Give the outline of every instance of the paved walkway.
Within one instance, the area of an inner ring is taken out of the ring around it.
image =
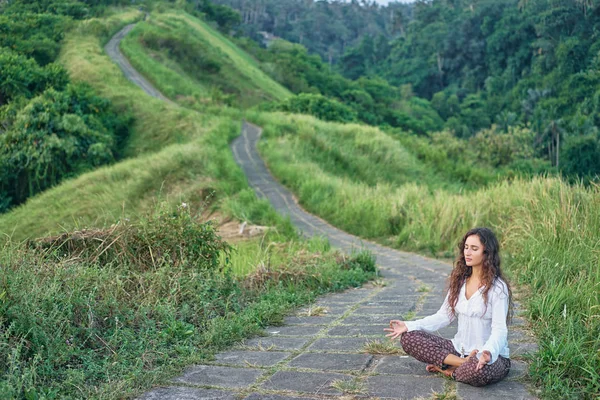
[[[401,354],[392,355],[372,354],[373,342],[387,343],[383,330],[390,319],[428,315],[436,311],[443,301],[445,280],[452,268],[449,264],[367,242],[337,229],[300,208],[289,191],[274,180],[255,149],[261,132],[259,127],[244,123],[241,134],[231,145],[236,161],[244,171],[257,195],[268,199],[278,212],[288,216],[305,235],[327,235],[332,245],[347,252],[366,247],[376,255],[383,280],[362,288],[322,297],[312,306],[286,318],[284,326],[266,328],[266,337],[250,339],[239,347],[217,355],[214,362],[190,367],[169,386],[155,389],[143,395],[140,399],[201,399],[288,400],[334,398],[384,398],[399,399],[432,398],[437,394],[463,399],[533,399],[520,380],[524,375],[525,364],[517,359],[525,352],[536,347],[519,328],[523,321],[518,319],[509,336],[513,367],[508,379],[485,388],[474,388],[426,372],[424,364]],[[117,51],[119,40],[132,28],[128,26],[110,41],[111,55],[131,80],[152,96],[163,97],[146,82],[141,86],[142,79],[125,59],[112,56]],[[445,337],[452,337],[457,328],[453,325],[438,332]]]

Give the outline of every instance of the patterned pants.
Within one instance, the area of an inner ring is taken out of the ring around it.
[[[441,367],[445,358],[450,354],[460,356],[450,340],[422,331],[418,330],[404,333],[401,337],[401,343],[403,348],[406,353],[420,361]],[[496,362],[485,366],[477,371],[476,367],[478,363],[477,357],[473,357],[453,371],[453,376],[455,380],[474,386],[483,386],[500,381],[509,373],[511,363],[509,359],[499,356]]]

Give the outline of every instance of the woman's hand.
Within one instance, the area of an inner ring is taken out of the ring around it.
[[[486,350],[484,350],[479,358],[479,359],[478,363],[476,367],[476,371],[481,369],[490,362],[492,358],[490,352]]]
[[[404,333],[408,331],[408,329],[403,321],[397,320],[391,320],[390,323],[390,328],[384,328],[384,331],[390,332],[392,332],[386,335],[386,336],[393,340],[397,338]]]

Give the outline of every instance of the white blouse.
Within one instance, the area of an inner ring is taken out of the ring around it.
[[[492,288],[488,293],[488,305],[486,310],[481,288],[477,291],[467,301],[465,293],[465,283],[461,288],[455,311],[458,318],[458,330],[452,342],[457,352],[466,356],[474,349],[478,350],[478,359],[484,350],[490,351],[492,357],[490,364],[496,361],[499,355],[509,358],[509,351],[507,339],[508,330],[506,323],[509,303],[507,285],[500,279],[496,279]],[[408,331],[423,330],[431,333],[447,326],[454,320],[455,316],[450,316],[449,311],[448,294],[443,304],[436,314],[414,321],[405,321]]]

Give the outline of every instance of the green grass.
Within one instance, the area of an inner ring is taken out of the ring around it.
[[[124,40],[121,45],[122,50],[134,67],[152,82],[168,97],[188,107],[203,109],[210,103],[231,104],[246,107],[255,105],[261,101],[281,100],[289,97],[291,93],[262,72],[254,60],[236,47],[226,38],[202,21],[182,11],[172,11],[161,13],[154,12],[149,20],[138,24]]]
[[[434,191],[426,175],[421,179],[413,179],[405,161],[396,165],[380,153],[382,148],[394,153],[393,146],[377,146],[382,139],[371,128],[364,128],[365,156],[343,158],[343,172],[324,156],[334,151],[332,143],[338,143],[338,148],[349,149],[357,137],[347,133],[359,127],[323,123],[307,117],[273,114],[252,116],[252,120],[266,127],[261,151],[271,170],[278,179],[293,190],[304,207],[346,231],[406,250],[429,254],[450,256],[463,233],[474,226],[488,226],[498,233],[504,248],[505,264],[513,280],[526,289],[525,308],[537,334],[541,350],[533,359],[531,375],[549,398],[591,398],[600,391],[600,334],[600,223],[600,187],[571,185],[558,178],[512,179],[491,184],[487,187],[462,193],[437,187]]]
[[[200,265],[197,258],[184,257],[184,262],[173,263],[166,249],[182,246],[181,239],[189,246],[192,237],[178,237],[178,219],[170,223],[171,232],[164,232],[164,218],[174,218],[168,206],[161,219],[139,219],[144,232],[142,241],[150,239],[154,257],[141,264],[132,265],[113,255],[97,263],[70,253],[68,245],[44,255],[21,246],[5,246],[0,253],[0,281],[4,282],[0,296],[0,369],[0,397],[4,399],[31,398],[73,398],[100,399],[133,398],[155,385],[166,384],[187,365],[210,360],[215,353],[249,336],[259,334],[264,326],[280,323],[284,315],[294,307],[310,303],[318,294],[359,285],[373,275],[357,267],[350,269],[338,264],[334,253],[310,253],[311,246],[303,243],[284,243],[292,251],[281,253],[281,265],[273,266],[269,273],[236,276]],[[197,225],[196,232],[201,245],[211,245],[210,226]],[[126,247],[133,244],[126,231],[114,239]]]
[[[278,159],[277,164],[289,163],[293,164],[304,163],[314,163],[331,174],[343,179],[351,179],[373,187],[379,184],[391,184],[398,185],[419,180],[433,187],[448,186],[446,182],[440,180],[433,174],[429,172],[425,165],[408,152],[394,139],[376,128],[357,124],[344,124],[323,122],[309,116],[297,115],[290,116],[281,113],[269,114],[255,114],[248,115],[263,128],[264,136],[270,140],[262,142],[264,152]],[[387,168],[381,168],[384,164]]]
[[[289,242],[282,241],[280,237],[277,241],[278,234],[274,232],[263,237],[247,241],[239,241],[232,244],[233,250],[229,257],[229,267],[235,276],[245,276],[257,270],[257,268],[268,269],[276,268],[289,260],[289,255],[298,253],[305,250],[311,254],[324,254],[330,250],[330,246],[328,241],[318,237],[311,238],[304,242],[293,241]]]

